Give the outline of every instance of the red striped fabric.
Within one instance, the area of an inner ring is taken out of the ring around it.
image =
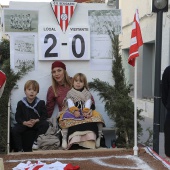
[[[133,66],[135,66],[135,61],[136,57],[140,56],[139,55],[139,52],[138,51],[139,47],[143,45],[143,43],[141,31],[139,21],[139,14],[137,9],[134,16],[133,27],[132,25],[131,41],[129,53],[128,63]]]
[[[3,93],[6,82],[6,77],[5,73],[0,70],[0,99]]]
[[[69,10],[69,7],[67,6],[65,6],[65,13],[69,15],[68,16],[66,20],[65,21],[65,31],[67,29],[69,21],[69,17],[70,19],[71,17],[70,18],[71,14]],[[71,7],[71,6],[70,5],[70,7]]]
[[[6,81],[6,76],[4,72],[0,71],[0,90],[2,86],[3,86]]]
[[[59,6],[60,10],[59,16],[57,15],[60,25],[60,26],[63,31],[63,24],[64,20],[62,23],[61,15],[63,14],[63,6]]]
[[[61,2],[53,2],[52,7],[55,15],[61,28],[64,33],[66,32],[68,26],[70,21],[75,9],[77,3],[75,2],[71,2],[71,6],[68,2],[68,6],[66,2],[66,4]]]
[[[53,10],[56,17],[57,17],[58,11],[57,5],[56,7],[55,5]],[[57,21],[58,21],[58,20],[57,19]]]

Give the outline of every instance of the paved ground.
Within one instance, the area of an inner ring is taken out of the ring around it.
[[[143,135],[141,136],[139,141],[138,142],[138,143],[142,143],[143,144],[148,140],[149,136],[149,134],[147,130],[145,129],[150,128],[153,132],[153,119],[146,117],[145,116],[145,120],[141,122],[141,123],[143,130]],[[110,141],[115,139],[115,134],[113,130],[107,130],[109,131],[104,131],[104,133],[106,140],[106,146],[109,147],[110,147],[111,143],[112,142]],[[164,148],[164,133],[160,133],[159,138],[159,155],[164,158],[165,157]],[[152,149],[152,146],[148,146],[151,147]]]
[[[163,163],[146,152],[146,150],[142,148],[139,149],[139,153],[138,157],[133,155],[133,150],[131,149],[125,150],[127,149],[111,149],[99,148],[101,149],[89,150],[72,150],[66,151],[66,150],[44,151],[36,151],[32,153],[12,153],[9,155],[0,155],[0,157],[2,157],[4,161],[4,170],[10,170],[15,167],[21,163],[22,163],[22,167],[27,161],[31,161],[31,163],[35,165],[36,161],[40,161],[54,167],[54,163],[57,161],[61,162],[62,164],[66,164],[70,163],[75,166],[75,165],[79,165],[80,166],[80,170],[88,170],[86,169],[97,170],[101,169],[104,170],[113,170],[111,169],[118,170],[167,170],[167,167],[164,166]]]
[[[153,129],[153,119],[145,117],[145,121],[142,121],[141,123],[143,130],[143,134],[140,139],[141,142],[143,143],[147,141],[149,135],[147,131],[146,130],[149,126],[152,131]],[[159,138],[159,154],[161,157],[165,157],[164,148],[164,133],[160,133]],[[150,147],[152,148],[151,145]]]

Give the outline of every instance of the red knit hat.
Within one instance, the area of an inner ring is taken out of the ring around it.
[[[52,65],[51,69],[55,68],[56,67],[60,67],[64,69],[65,70],[66,70],[66,66],[63,62],[59,61],[56,61],[52,63]]]

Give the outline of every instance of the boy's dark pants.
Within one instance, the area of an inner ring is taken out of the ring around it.
[[[18,151],[20,151],[24,149],[23,146],[23,142],[22,137],[23,139],[24,133],[26,133],[28,131],[33,130],[31,136],[31,138],[33,138],[32,144],[34,140],[36,140],[39,135],[44,134],[45,134],[49,126],[49,124],[46,120],[42,120],[42,121],[37,122],[34,126],[30,128],[28,127],[17,123],[12,129],[12,136],[15,148]],[[36,131],[36,134],[33,132]]]
[[[164,136],[165,141],[164,145],[165,151],[165,155],[169,157],[170,157],[170,110],[168,110],[165,121],[164,126],[164,134],[165,138]]]

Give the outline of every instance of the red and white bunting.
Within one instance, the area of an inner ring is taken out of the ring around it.
[[[66,32],[68,26],[70,21],[75,9],[77,2],[60,2],[52,1],[51,4],[53,10],[56,17],[61,28],[64,33]]]

